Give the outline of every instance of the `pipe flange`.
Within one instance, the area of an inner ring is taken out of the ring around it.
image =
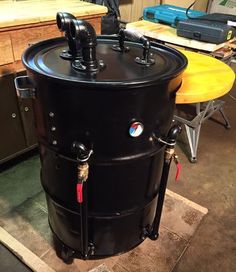
[[[93,65],[89,64],[90,65],[85,65],[82,59],[77,59],[72,62],[72,66],[75,70],[85,72],[95,72],[95,73],[100,71],[100,70],[104,69],[106,65],[105,64],[102,60],[97,61],[97,63]]]

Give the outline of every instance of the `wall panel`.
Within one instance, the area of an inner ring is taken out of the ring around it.
[[[161,1],[163,4],[167,4],[174,5],[186,8],[190,6],[194,1],[195,0],[177,0],[179,1],[175,0],[163,0]],[[194,9],[199,10],[206,11],[208,0],[200,0],[196,1],[195,6],[194,4]]]
[[[132,9],[133,1],[135,0],[120,0],[120,6],[121,20],[127,22],[131,22]]]

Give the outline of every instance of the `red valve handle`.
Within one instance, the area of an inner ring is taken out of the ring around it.
[[[174,161],[176,165],[176,169],[177,167],[176,172],[175,181],[178,182],[179,180],[180,175],[182,170],[182,166],[178,159],[178,157],[175,153],[173,157],[174,159]]]
[[[83,204],[83,183],[77,183],[77,202],[81,204],[82,202]]]

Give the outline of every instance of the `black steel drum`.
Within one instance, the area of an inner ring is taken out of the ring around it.
[[[127,251],[138,245],[147,237],[157,238],[158,230],[153,229],[156,215],[160,216],[162,205],[158,208],[157,202],[160,197],[160,187],[163,177],[164,154],[166,146],[173,147],[173,143],[168,142],[168,136],[173,116],[176,92],[181,84],[181,76],[187,62],[184,56],[177,51],[160,44],[152,43],[142,36],[122,30],[119,37],[101,36],[97,38],[91,26],[87,22],[73,20],[70,24],[70,29],[66,38],[57,38],[41,42],[30,47],[24,53],[22,59],[29,77],[16,79],[17,88],[21,96],[33,98],[37,132],[39,141],[41,160],[41,179],[47,200],[50,226],[54,235],[58,255],[66,261],[73,257],[88,258],[104,257]],[[81,165],[90,169],[87,180],[80,180]],[[132,41],[125,39],[127,35]]]

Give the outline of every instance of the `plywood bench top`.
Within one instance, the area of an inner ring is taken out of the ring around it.
[[[220,44],[216,44],[204,42],[203,42],[178,36],[177,37],[176,29],[167,25],[162,24],[158,23],[155,23],[144,20],[139,20],[141,21],[131,22],[133,23],[128,23],[126,27],[127,29],[134,30],[148,37],[161,41],[183,47],[188,48],[192,48],[198,50],[206,51],[209,52],[213,52],[227,44],[227,42]]]
[[[87,17],[96,15],[101,16],[107,13],[107,9],[105,6],[92,4],[87,2],[75,0],[30,0],[26,1],[19,1],[15,2],[11,1],[0,1],[0,28],[3,28],[30,24],[41,23],[50,21],[55,20],[57,12],[68,12],[72,14],[77,17]]]
[[[188,65],[186,69],[183,74],[182,84],[176,95],[176,104],[196,103],[209,101],[210,100],[216,99],[224,95],[230,91],[234,83],[235,78],[235,74],[233,70],[226,64],[221,61],[209,56],[197,53],[184,50],[180,51],[187,57],[188,61]]]

